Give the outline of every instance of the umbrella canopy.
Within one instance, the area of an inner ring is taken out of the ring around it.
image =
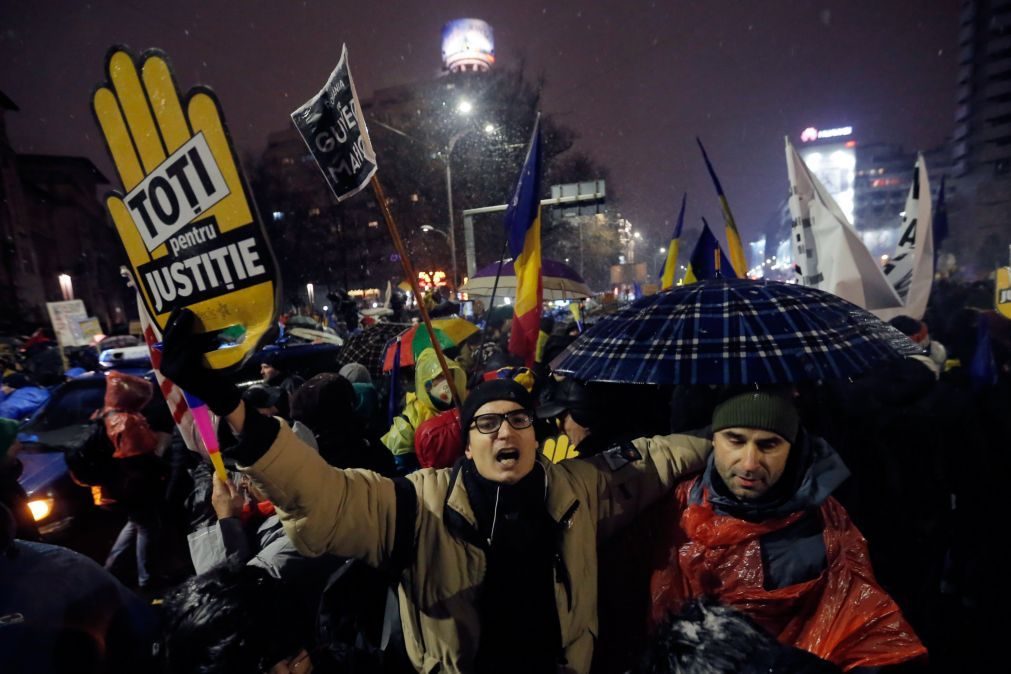
[[[345,342],[335,333],[317,329],[311,329],[303,327],[295,327],[286,331],[289,335],[315,343],[320,343],[324,342],[340,346]]]
[[[338,355],[337,362],[338,368],[349,363],[356,362],[360,363],[367,368],[374,381],[378,381],[383,375],[383,359],[387,343],[410,326],[400,323],[380,322],[368,327],[361,331],[349,337]]]
[[[477,326],[461,318],[432,319],[433,327],[440,345],[444,349],[455,347],[471,336],[478,332]],[[401,340],[400,363],[401,367],[413,366],[417,357],[424,348],[428,348],[432,346],[429,336],[423,325],[419,324],[400,333]],[[392,343],[387,347],[383,363],[384,372],[392,371],[396,344]]]
[[[296,315],[288,318],[284,328],[288,329],[300,327],[314,330],[318,330],[320,326],[315,320],[307,316],[300,315]]]
[[[589,297],[594,294],[574,269],[559,261],[544,259],[542,263],[542,275],[543,297],[546,300],[575,299]],[[480,269],[460,288],[461,292],[481,296],[491,296],[499,266],[498,261]],[[516,288],[516,279],[513,260],[503,262],[501,275],[496,292],[496,296],[515,296]]]
[[[582,380],[662,384],[694,384],[739,385],[788,383],[809,380],[839,379],[859,375],[882,361],[915,354],[918,348],[904,335],[866,311],[834,295],[813,288],[777,282],[742,279],[716,279],[679,287],[645,298],[600,321],[584,333],[551,363],[554,370]]]

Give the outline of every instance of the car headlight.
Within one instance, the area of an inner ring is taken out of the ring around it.
[[[44,520],[52,513],[54,505],[54,499],[50,497],[34,499],[28,502],[28,506],[35,521],[38,522]]]

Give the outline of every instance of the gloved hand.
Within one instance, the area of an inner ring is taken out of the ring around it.
[[[242,400],[239,389],[220,372],[207,367],[204,362],[204,353],[214,347],[215,337],[211,334],[195,332],[196,316],[191,310],[183,308],[174,310],[168,321],[164,334],[160,370],[163,375],[191,395],[203,401],[212,412],[222,417],[234,411]]]
[[[542,450],[546,457],[554,463],[558,463],[564,460],[579,457],[579,452],[571,443],[569,437],[563,433],[554,437],[548,438],[544,443]]]

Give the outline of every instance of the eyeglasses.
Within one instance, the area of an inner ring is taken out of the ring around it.
[[[474,418],[471,427],[476,429],[483,434],[491,434],[497,432],[501,426],[503,420],[507,421],[512,428],[516,430],[520,430],[528,428],[532,426],[534,419],[533,413],[529,410],[524,409],[520,409],[501,414],[491,413],[479,415]]]

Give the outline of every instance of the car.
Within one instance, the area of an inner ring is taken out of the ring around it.
[[[111,369],[146,378],[154,384],[154,395],[143,411],[154,430],[171,432],[173,423],[163,396],[154,376],[146,346],[126,346],[107,350],[101,353],[103,372],[85,374],[55,388],[49,401],[34,414],[19,430],[18,438],[23,448],[19,456],[24,468],[19,481],[29,497],[30,507],[43,536],[50,539],[60,538],[73,528],[73,524],[101,504],[102,495],[99,487],[83,487],[72,480],[65,458],[66,448],[79,440],[88,427],[92,415],[103,407],[106,381],[104,373]],[[330,344],[291,344],[283,347],[266,349],[257,353],[241,368],[229,376],[242,388],[261,381],[259,367],[266,354],[276,354],[278,365],[285,370],[307,378],[324,371],[334,371],[340,347]]]
[[[88,428],[92,415],[104,406],[106,378],[104,373],[90,373],[72,380],[55,388],[49,401],[19,429],[18,438],[23,448],[18,455],[23,467],[19,482],[29,497],[29,506],[44,539],[56,539],[66,534],[75,522],[85,516],[101,502],[101,488],[80,486],[72,480],[65,458],[67,448],[80,440]],[[143,411],[156,430],[167,430],[165,418],[171,424],[167,406],[159,388],[155,384],[154,395]],[[148,369],[141,374],[154,384],[154,372]]]
[[[146,374],[151,368],[150,354],[147,345],[140,345],[115,347],[104,350],[99,354],[99,366],[103,371],[114,370],[139,376]]]

